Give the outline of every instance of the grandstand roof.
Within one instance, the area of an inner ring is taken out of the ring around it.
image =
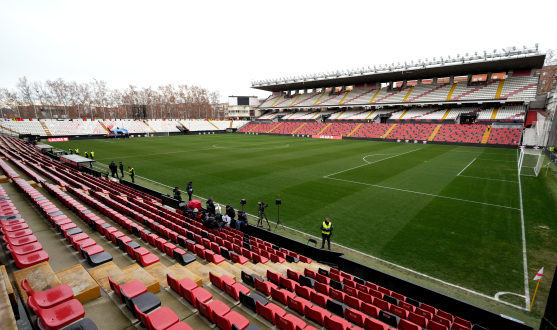
[[[368,83],[382,83],[392,81],[398,81],[422,79],[437,77],[461,76],[471,74],[481,74],[489,72],[506,72],[513,70],[537,69],[542,68],[545,58],[545,54],[536,54],[514,57],[510,57],[485,60],[475,60],[464,63],[456,62],[448,62],[422,67],[395,69],[384,72],[372,72],[361,74],[357,73],[351,76],[343,75],[336,77],[314,78],[303,81],[274,82],[271,84],[260,83],[252,84],[252,88],[272,92],[281,91],[311,89],[316,88],[345,86]]]

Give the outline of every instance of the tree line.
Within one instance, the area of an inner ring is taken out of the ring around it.
[[[125,89],[109,88],[107,81],[95,79],[91,82],[79,83],[75,81],[66,81],[61,78],[55,80],[37,81],[30,82],[26,77],[21,77],[14,88],[8,88],[0,87],[0,108],[2,117],[37,118],[144,118],[188,119],[223,118],[224,114],[220,101],[220,93],[195,85],[180,84],[176,86],[172,84],[162,85],[156,88],[148,87],[140,87],[131,84]]]

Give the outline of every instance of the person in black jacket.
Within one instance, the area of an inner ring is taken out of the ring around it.
[[[189,201],[193,200],[192,199],[193,189],[193,185],[191,181],[187,184],[187,188],[186,188],[188,196],[189,196]]]
[[[213,197],[211,197],[207,200],[206,204],[206,208],[209,213],[214,214],[216,213],[216,208],[213,201]]]
[[[122,162],[119,162],[119,168],[121,172],[122,177],[124,177],[124,174],[123,170],[124,172],[124,167]]]
[[[174,199],[181,201],[182,200],[181,195],[181,191],[180,193],[179,187],[175,187],[175,189],[173,191],[173,195]]]
[[[117,171],[117,167],[113,160],[109,166],[110,171],[111,169],[112,177],[115,177],[116,174],[116,178],[118,178]]]
[[[229,205],[227,205],[226,208],[226,215],[228,215],[231,219],[235,219],[236,215],[236,213],[234,209],[234,208]]]

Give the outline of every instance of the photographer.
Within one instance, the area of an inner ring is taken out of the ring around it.
[[[238,220],[236,220],[236,224],[235,226],[237,230],[243,230],[247,224],[248,222],[246,214],[242,211],[238,211]]]
[[[189,201],[193,200],[192,199],[193,189],[193,185],[191,181],[187,184],[186,190],[189,197]]]

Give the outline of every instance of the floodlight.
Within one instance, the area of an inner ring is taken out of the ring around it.
[[[523,49],[526,49],[526,47],[527,46],[523,45]]]

